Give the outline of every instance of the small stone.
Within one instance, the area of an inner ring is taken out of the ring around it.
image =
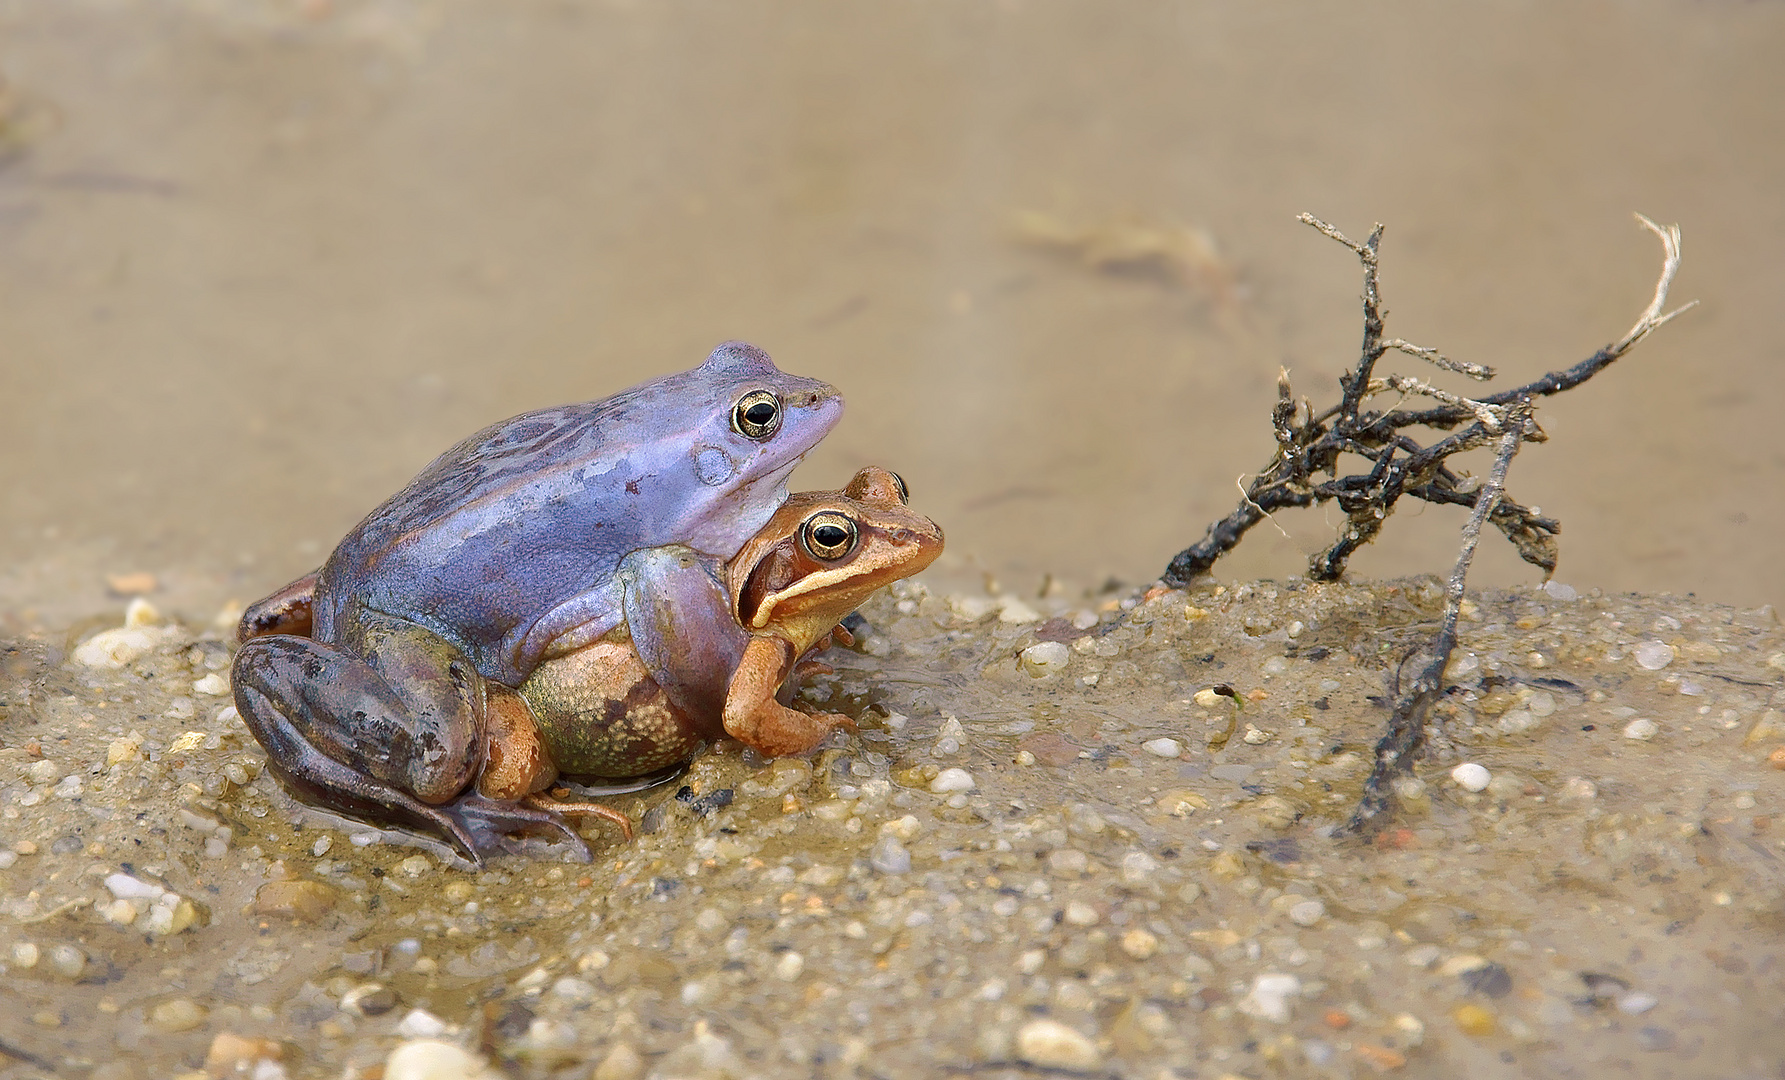
[[[953,767],[942,770],[928,785],[933,793],[941,794],[970,791],[976,786],[973,775],[964,768]]]
[[[1193,699],[1199,707],[1212,710],[1221,705],[1226,699],[1212,688],[1205,688],[1196,692]]]
[[[1063,642],[1042,642],[1025,649],[1020,655],[1020,663],[1024,670],[1032,676],[1038,678],[1064,671],[1070,659],[1070,651]]]
[[[326,835],[318,838],[313,844],[311,848],[312,856],[320,858],[327,854],[332,846],[332,838]]]
[[[156,631],[135,628],[114,628],[97,633],[76,647],[70,657],[76,663],[98,669],[117,670],[125,667],[153,651],[160,640]]]
[[[1082,851],[1072,848],[1062,848],[1051,851],[1046,859],[1050,873],[1063,877],[1074,877],[1084,874],[1089,868],[1089,857]]]
[[[423,1009],[415,1008],[404,1016],[397,1026],[396,1033],[401,1037],[413,1039],[433,1039],[446,1033],[447,1025],[442,1019]]]
[[[124,621],[124,628],[137,629],[160,626],[164,621],[162,615],[154,605],[145,598],[138,596],[127,605]]]
[[[1644,718],[1639,718],[1629,722],[1623,729],[1622,733],[1624,738],[1638,741],[1647,741],[1653,739],[1659,732],[1659,726],[1652,720]]]
[[[221,672],[213,672],[193,682],[193,692],[210,696],[222,696],[230,693],[230,685],[228,679]]]
[[[1496,1028],[1496,1019],[1493,1012],[1481,1006],[1473,1004],[1463,1004],[1453,1011],[1453,1019],[1460,1030],[1467,1035],[1479,1037],[1493,1034]]]
[[[1237,1004],[1240,1011],[1248,1015],[1276,1023],[1287,1023],[1291,1017],[1291,1000],[1301,993],[1301,982],[1296,976],[1277,973],[1267,973],[1256,976],[1251,992]]]
[[[1177,739],[1163,737],[1146,741],[1141,746],[1149,753],[1162,758],[1173,759],[1181,756],[1183,745]]]
[[[1316,926],[1327,913],[1323,902],[1317,899],[1312,899],[1293,904],[1289,910],[1289,918],[1299,926],[1310,927]]]
[[[206,1056],[204,1067],[206,1073],[215,1080],[223,1080],[230,1077],[260,1077],[257,1065],[267,1062],[277,1062],[283,1057],[283,1045],[272,1039],[239,1035],[231,1032],[222,1032],[215,1036]]]
[[[481,1058],[454,1044],[434,1038],[417,1038],[399,1045],[387,1058],[384,1068],[384,1080],[471,1080],[492,1075]]]
[[[52,946],[49,952],[49,965],[55,973],[69,979],[77,979],[87,966],[87,955],[76,945],[64,943]]]
[[[339,892],[328,884],[305,880],[281,880],[264,883],[256,892],[253,910],[257,915],[291,918],[301,922],[314,922],[330,912],[339,900]]]
[[[552,993],[554,997],[576,1004],[585,1004],[594,1000],[596,993],[594,985],[582,979],[570,976],[558,978],[552,985]]]
[[[12,957],[14,965],[22,969],[29,970],[37,965],[41,956],[40,949],[36,944],[28,942],[18,942],[13,945],[12,952]]]
[[[176,998],[156,1005],[150,1012],[148,1018],[151,1025],[164,1033],[177,1033],[194,1029],[203,1023],[207,1014],[206,1010],[187,998]]]
[[[419,878],[434,868],[431,862],[426,856],[417,854],[406,858],[399,863],[399,870],[405,875],[411,878]]]
[[[1099,1069],[1102,1059],[1093,1041],[1072,1028],[1050,1019],[1036,1019],[1025,1024],[1018,1032],[1016,1039],[1017,1054],[1020,1060],[1035,1067],[1084,1072]]]
[[[1007,596],[1001,599],[998,621],[1007,624],[1026,624],[1040,621],[1041,615],[1028,605],[1014,597]]]
[[[1569,778],[1565,781],[1559,794],[1559,798],[1567,801],[1584,802],[1596,799],[1597,791],[1596,785],[1591,781],[1583,777],[1575,776]]]
[[[1496,727],[1501,734],[1515,735],[1527,732],[1538,724],[1538,719],[1534,713],[1528,709],[1513,709],[1503,714],[1497,722]]]
[[[1071,925],[1080,926],[1089,926],[1094,925],[1100,920],[1100,916],[1095,907],[1081,900],[1073,900],[1066,905],[1063,914],[1064,920]]]
[[[799,952],[789,951],[781,955],[775,966],[775,974],[778,979],[789,982],[796,981],[804,971],[804,958]]]
[[[1649,640],[1636,645],[1632,651],[1632,656],[1641,667],[1647,670],[1659,670],[1665,668],[1674,660],[1676,653],[1674,648],[1658,640]]]
[[[883,874],[892,875],[901,875],[911,871],[912,859],[909,850],[895,836],[887,835],[879,838],[871,850],[869,861],[872,868]]]
[[[1565,602],[1575,600],[1578,595],[1576,589],[1571,586],[1552,580],[1545,583],[1542,588],[1552,599]]]
[[[1643,992],[1634,991],[1621,995],[1616,1002],[1617,1008],[1625,1014],[1635,1016],[1648,1012],[1658,1005],[1658,999],[1653,995]]]
[[[107,766],[113,766],[122,762],[140,759],[144,737],[140,732],[132,731],[129,735],[112,741],[107,749]]]
[[[1451,772],[1452,780],[1465,790],[1471,792],[1479,792],[1486,789],[1492,778],[1490,771],[1480,764],[1470,762],[1457,765]]]
[[[1127,932],[1121,939],[1121,947],[1124,953],[1136,960],[1147,960],[1157,952],[1160,943],[1156,935],[1142,928],[1136,928]]]
[[[621,1042],[613,1046],[594,1071],[592,1080],[638,1080],[645,1075],[645,1063],[639,1054],[629,1043]]]

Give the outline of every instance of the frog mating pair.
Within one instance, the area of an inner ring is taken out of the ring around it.
[[[237,708],[285,783],[319,803],[362,817],[399,822],[443,835],[473,864],[495,851],[516,850],[511,834],[548,829],[568,837],[571,854],[587,859],[589,850],[562,815],[597,813],[631,829],[624,815],[597,803],[556,803],[540,794],[562,773],[608,779],[640,776],[680,764],[705,740],[727,733],[768,756],[808,751],[849,718],[788,709],[775,696],[803,658],[827,646],[841,619],[881,586],[918,572],[939,556],[944,538],[934,523],[908,509],[903,482],[887,470],[865,467],[844,490],[786,494],[786,476],[841,416],[842,398],[827,384],[782,373],[752,345],[722,344],[698,369],[648,382],[602,401],[536,411],[493,425],[447,451],[349,533],[321,568],[252,606],[242,619],[232,677]]]

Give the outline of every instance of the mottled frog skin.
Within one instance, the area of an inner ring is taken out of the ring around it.
[[[622,560],[671,546],[717,565],[733,557],[786,500],[786,476],[839,419],[843,400],[828,384],[779,372],[762,351],[735,341],[721,346],[697,369],[648,382],[604,400],[528,413],[488,427],[448,450],[350,532],[320,569],[254,606],[244,617],[232,677],[238,709],[283,780],[319,803],[372,819],[393,820],[442,834],[475,863],[484,852],[511,849],[510,833],[556,829],[588,853],[555,810],[480,795],[474,782],[485,764],[489,732],[524,711],[514,691],[542,661],[600,640],[627,621]]]
[[[845,634],[837,623],[880,587],[927,568],[943,551],[944,535],[932,521],[908,509],[903,481],[883,468],[861,469],[845,490],[795,493],[729,565],[720,567],[684,547],[636,553],[621,564],[628,624],[606,638],[541,663],[519,690],[533,714],[539,745],[528,745],[526,731],[510,731],[510,742],[490,755],[507,759],[508,768],[488,767],[479,786],[487,796],[512,798],[544,788],[559,773],[628,778],[684,761],[702,741],[728,734],[768,756],[797,753],[816,747],[834,728],[854,724],[843,714],[808,713],[782,705],[776,698],[801,658]]]

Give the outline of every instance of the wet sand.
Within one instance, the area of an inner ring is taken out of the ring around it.
[[[1775,614],[1670,600],[1526,591],[1480,597],[1467,616],[1436,743],[1393,828],[1367,845],[1334,834],[1358,795],[1394,666],[1433,630],[1442,590],[1426,579],[1366,586],[1256,583],[1041,612],[1013,598],[939,598],[915,582],[869,604],[862,653],[827,653],[839,671],[807,689],[810,701],[861,716],[863,731],[809,757],[766,763],[721,745],[663,789],[612,800],[640,823],[635,843],[588,825],[594,863],[560,862],[561,848],[470,869],[439,849],[293,808],[224,701],[217,628],[156,627],[119,669],[85,666],[43,640],[11,647],[0,782],[5,1044],[15,1058],[0,1076],[89,1075],[110,1080],[182,1074],[225,1038],[213,1075],[247,1075],[266,1054],[291,1076],[371,1076],[397,1045],[431,1036],[488,1056],[511,1076],[1021,1076],[1038,1064],[1091,1075],[1766,1076],[1785,1053],[1781,760],[1785,755],[1785,638]],[[1243,713],[1202,692],[1218,682],[1240,692]],[[1466,762],[1487,770],[1471,793],[1451,775]]]

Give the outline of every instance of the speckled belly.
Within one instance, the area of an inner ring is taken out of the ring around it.
[[[614,778],[638,776],[672,766],[690,757],[701,742],[721,732],[705,730],[699,722],[676,708],[639,660],[629,642],[601,641],[539,665],[520,689],[536,719],[542,743],[562,774]]]

